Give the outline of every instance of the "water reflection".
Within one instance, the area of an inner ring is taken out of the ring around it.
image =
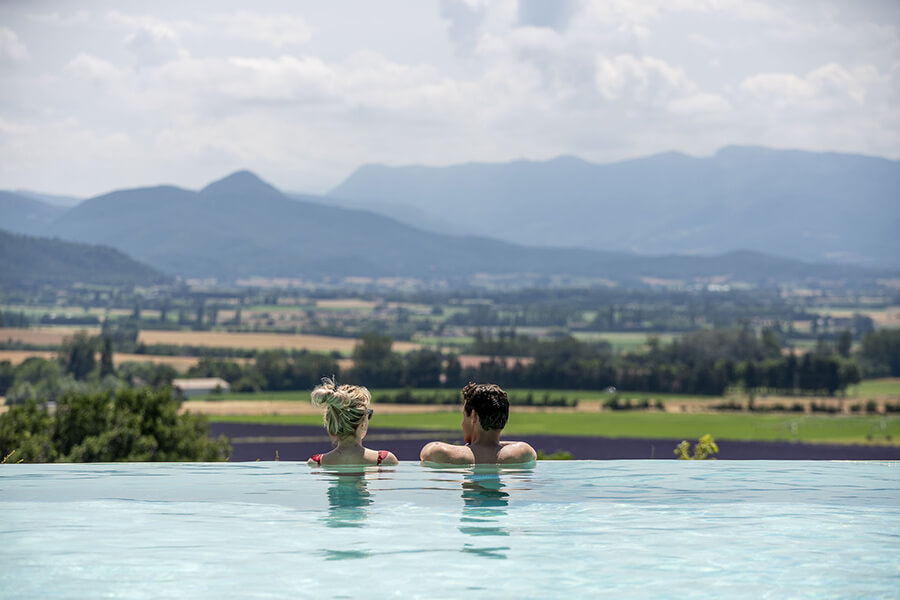
[[[326,526],[331,527],[363,527],[368,517],[368,508],[373,502],[373,495],[368,489],[365,475],[361,473],[337,473],[327,473],[331,480],[327,493],[329,506],[328,512],[324,519]]]
[[[469,536],[479,536],[506,537],[511,534],[503,524],[507,515],[510,499],[509,489],[503,476],[504,472],[501,468],[479,466],[463,474],[461,498],[464,502],[460,522],[459,531]],[[464,544],[462,552],[476,554],[484,558],[505,560],[510,546],[487,546],[477,545],[473,542]]]
[[[501,521],[509,505],[509,494],[504,490],[506,486],[497,470],[493,472],[475,472],[465,474],[462,483],[463,512],[460,521],[460,531],[469,535],[482,536],[486,535],[495,536],[504,536],[509,535],[508,531],[501,526]]]

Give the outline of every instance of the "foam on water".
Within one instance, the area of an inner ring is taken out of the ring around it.
[[[458,597],[465,593],[530,598],[600,595],[642,597],[897,597],[900,589],[900,467],[897,463],[575,461],[539,463],[534,469],[432,469],[413,464],[355,474],[326,472],[297,463],[60,465],[3,465],[0,477],[0,598],[263,598]]]

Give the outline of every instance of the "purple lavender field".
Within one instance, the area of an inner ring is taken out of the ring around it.
[[[231,438],[233,447],[231,461],[275,460],[276,454],[280,460],[299,461],[308,459],[312,454],[329,450],[331,442],[320,426],[298,425],[269,425],[230,423],[211,423],[210,435],[214,437],[223,434]],[[900,447],[875,445],[814,444],[803,443],[717,440],[720,451],[715,457],[724,460],[900,460]],[[575,459],[676,459],[673,450],[681,440],[671,439],[619,438],[550,435],[531,435],[522,437],[536,449],[550,453],[560,450],[570,452]],[[423,444],[435,440],[462,443],[459,432],[449,432],[414,430],[380,430],[373,428],[366,439],[366,447],[391,450],[401,461],[417,461]]]

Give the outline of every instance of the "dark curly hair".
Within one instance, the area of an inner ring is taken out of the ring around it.
[[[464,410],[467,417],[474,410],[478,416],[481,427],[485,430],[500,430],[504,428],[507,422],[509,413],[509,402],[506,392],[497,385],[493,384],[486,384],[470,383],[463,388],[462,392],[464,403]]]

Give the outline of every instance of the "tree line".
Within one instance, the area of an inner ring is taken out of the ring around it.
[[[328,374],[374,388],[457,388],[470,381],[491,381],[510,388],[555,389],[602,389],[613,387],[628,391],[720,395],[736,385],[750,392],[833,395],[860,381],[863,374],[900,375],[900,330],[882,330],[865,335],[858,354],[851,354],[849,333],[832,342],[822,340],[812,350],[801,355],[783,352],[778,336],[771,329],[756,334],[747,328],[693,331],[667,344],[650,336],[648,352],[615,354],[608,343],[581,341],[571,336],[542,341],[510,331],[496,335],[487,332],[477,333],[470,350],[489,357],[484,363],[463,366],[458,356],[427,348],[402,354],[393,351],[391,337],[373,333],[364,335],[353,349],[353,367],[343,369],[336,355],[304,351],[267,350],[258,352],[253,360],[244,364],[223,358],[204,357],[186,375],[194,377],[221,377],[237,392],[311,389]],[[134,362],[113,367],[113,340],[106,336],[90,337],[82,333],[67,339],[55,359],[30,358],[17,366],[0,362],[0,394],[6,395],[8,403],[56,401],[67,392],[108,391],[140,386],[165,387],[178,375],[172,366]]]
[[[334,374],[350,382],[375,388],[457,388],[470,381],[491,381],[510,388],[561,389],[602,389],[613,387],[631,391],[719,395],[736,385],[748,390],[796,394],[833,395],[860,381],[861,373],[856,361],[830,346],[799,356],[784,353],[771,331],[758,336],[747,330],[714,330],[691,333],[666,345],[651,337],[649,353],[614,355],[608,344],[579,341],[570,335],[556,340],[528,340],[529,355],[514,359],[505,351],[520,348],[524,343],[522,336],[510,335],[498,340],[482,336],[472,347],[492,351],[490,359],[475,366],[462,366],[458,356],[427,349],[400,354],[393,351],[391,337],[371,333],[362,337],[353,352],[353,367],[342,371],[337,360],[328,355],[306,352],[268,351],[258,354],[255,362],[242,365],[222,359],[204,358],[188,372],[190,376],[223,378],[231,384],[233,391],[308,389],[314,386],[323,374]]]

